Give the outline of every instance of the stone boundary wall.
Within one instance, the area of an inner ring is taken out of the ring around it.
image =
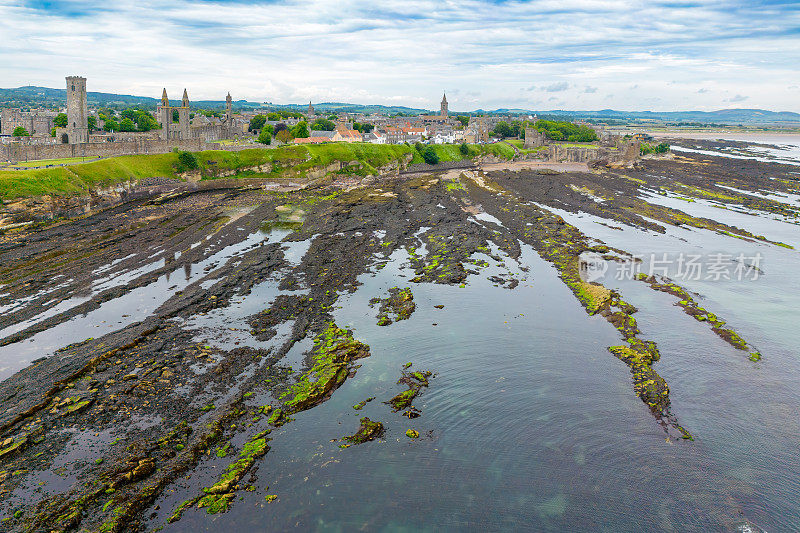
[[[443,171],[453,169],[468,169],[476,167],[476,163],[474,161],[466,159],[468,160],[457,161],[441,162],[435,165],[430,165],[425,163],[415,164],[409,164],[401,174],[409,173],[428,172]]]
[[[612,150],[606,147],[600,146],[596,148],[589,148],[570,146],[570,147],[558,144],[551,144],[548,148],[548,160],[552,162],[567,162],[590,163],[596,161],[608,161],[615,162],[626,161],[630,162],[639,159],[639,142],[621,143],[618,149]]]
[[[208,143],[200,150],[221,150],[232,151],[236,152],[245,150],[263,148],[269,148],[272,146],[266,145],[257,144],[245,145],[230,145],[211,142],[213,143]]]
[[[552,143],[549,147],[549,160],[553,162],[588,162],[607,157],[607,150],[598,148],[568,147]]]
[[[175,148],[190,151],[199,151],[205,149],[205,143],[203,139],[173,140],[143,140],[107,143],[56,144],[40,145],[26,145],[14,143],[0,146],[0,160],[14,162],[33,160],[71,158],[76,157],[110,157],[123,155],[168,153]]]

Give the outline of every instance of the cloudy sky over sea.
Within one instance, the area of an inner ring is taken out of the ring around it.
[[[0,88],[27,85],[62,87],[65,75],[77,74],[89,77],[89,90],[159,97],[163,86],[176,99],[186,86],[192,99],[222,99],[229,89],[235,99],[281,103],[335,101],[437,108],[444,89],[453,110],[508,107],[535,109],[711,110],[732,107],[800,111],[800,3],[796,1],[654,1],[650,2],[578,0],[512,1],[347,0],[233,1],[204,2],[177,0],[162,4],[148,0],[18,1],[0,0]]]

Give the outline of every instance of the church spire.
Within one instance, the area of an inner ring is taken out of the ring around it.
[[[189,107],[189,99],[187,91],[187,89],[185,88],[183,93],[182,104],[183,107]]]
[[[163,88],[161,100],[161,106],[164,107],[169,107],[169,101],[166,90],[167,89]]]

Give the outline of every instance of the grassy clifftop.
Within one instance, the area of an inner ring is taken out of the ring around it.
[[[49,168],[11,171],[0,171],[0,199],[9,200],[16,198],[49,195],[67,196],[84,193],[94,186],[107,186],[126,181],[158,176],[175,176],[174,166],[177,161],[177,154],[169,154],[141,155],[123,156],[95,161],[88,163]]]
[[[370,173],[395,161],[407,160],[410,153],[413,163],[423,162],[421,155],[410,145],[379,145],[364,143],[332,143],[319,145],[284,146],[277,148],[255,148],[236,152],[219,150],[196,152],[196,156],[204,179],[217,176],[278,178],[301,175],[312,168],[326,166],[336,161],[361,163],[356,173]],[[7,171],[0,171],[0,200],[47,195],[68,196],[85,193],[94,187],[105,187],[128,181],[152,177],[177,177],[177,153],[123,156],[51,168]],[[468,156],[461,154],[458,145],[433,145],[441,161],[457,161],[481,155],[492,155],[508,159],[514,156],[511,146],[495,145],[472,145]]]

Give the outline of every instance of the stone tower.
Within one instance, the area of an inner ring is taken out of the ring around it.
[[[448,115],[448,103],[446,98],[446,94],[443,93],[443,98],[441,102],[441,104],[440,113],[441,117],[446,118]]]
[[[162,128],[160,132],[160,138],[167,141],[170,137],[170,132],[172,121],[172,111],[166,91],[164,87],[162,94],[161,101],[157,108],[157,119]]]
[[[309,101],[307,113],[308,117],[312,117],[315,116],[315,110],[311,102],[312,101]]]
[[[67,110],[68,123],[67,128],[68,142],[71,144],[88,143],[88,113],[86,87],[86,78],[78,76],[70,76],[66,78]]]
[[[233,97],[232,99],[230,91],[225,98],[225,120],[229,125],[233,123]]]
[[[179,125],[178,127],[181,139],[190,139],[190,117],[189,119],[190,105],[187,91],[185,88],[184,91],[182,101],[182,106],[178,109],[179,119],[178,121]]]

